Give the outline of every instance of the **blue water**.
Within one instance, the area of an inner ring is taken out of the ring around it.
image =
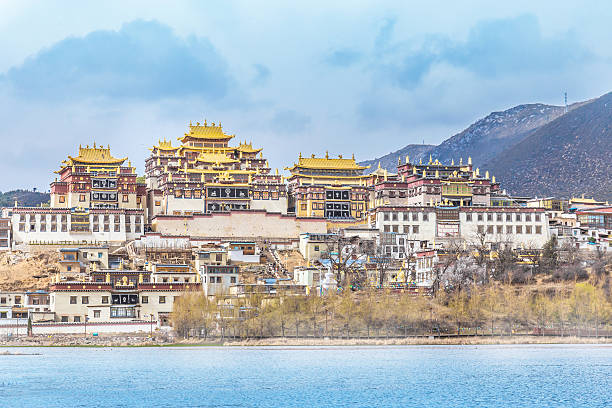
[[[431,407],[612,407],[612,346],[577,346],[452,346],[354,347],[223,348],[218,347],[117,348],[11,348],[11,352],[38,352],[36,356],[0,356],[0,407],[243,407]]]

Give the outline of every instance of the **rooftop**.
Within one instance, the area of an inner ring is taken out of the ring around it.
[[[82,164],[104,164],[121,165],[128,158],[114,158],[110,152],[110,146],[106,147],[100,146],[98,148],[94,142],[93,148],[88,146],[85,147],[79,146],[79,151],[78,156],[74,157],[72,156],[68,156],[69,160],[61,162],[67,166]]]
[[[205,119],[204,124],[200,124],[198,121],[194,126],[191,122],[189,128],[189,132],[185,133],[184,137],[178,139],[184,141],[185,137],[190,137],[198,139],[203,139],[216,140],[223,139],[228,140],[234,137],[233,135],[228,135],[223,132],[222,127],[220,122],[217,126],[214,122],[209,126]]]

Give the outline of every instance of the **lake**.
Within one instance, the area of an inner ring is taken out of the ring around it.
[[[142,407],[371,407],[375,406],[396,407],[597,407],[612,406],[612,346],[602,345],[504,345],[488,346],[270,347],[197,347],[123,348],[0,348],[11,352],[38,353],[42,355],[0,356],[0,407]]]

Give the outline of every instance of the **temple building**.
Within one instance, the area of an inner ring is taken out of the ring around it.
[[[437,160],[433,160],[430,155],[429,163],[411,163],[408,156],[404,163],[398,162],[398,174],[387,176],[386,170],[382,177],[378,174],[369,177],[376,176],[376,182],[374,183],[371,207],[387,205],[427,206],[445,205],[461,207],[478,206],[491,207],[493,197],[504,195],[494,176],[490,176],[488,171],[481,173],[479,168],[473,169],[471,158],[464,164],[462,158],[456,165],[454,160],[449,164],[443,164]]]
[[[189,125],[189,131],[179,138],[180,145],[174,147],[170,141],[161,140],[151,149],[151,154],[145,165],[150,220],[158,215],[185,215],[228,212],[234,210],[257,209],[286,214],[287,210],[287,196],[283,177],[276,172],[272,174],[267,161],[263,156],[262,149],[253,148],[252,143],[242,142],[235,146],[228,144],[235,137],[224,132],[221,123],[217,124],[204,122]]]
[[[13,241],[17,244],[47,244],[75,242],[79,244],[121,242],[134,239],[143,234],[145,229],[146,185],[138,183],[135,169],[130,162],[126,165],[127,158],[117,158],[112,156],[109,147],[99,146],[79,147],[78,155],[63,161],[57,173],[60,177],[51,183],[51,197],[49,206],[33,207],[21,207],[16,202],[14,207],[3,209],[3,216],[10,218]]]
[[[368,204],[368,188],[366,184],[368,176],[363,174],[368,167],[357,164],[354,157],[348,159],[341,156],[331,159],[327,153],[324,158],[318,158],[313,155],[307,159],[300,154],[297,162],[292,167],[286,168],[292,175],[288,178],[289,208],[290,212],[294,211],[297,217],[323,217],[329,220],[350,221],[362,220],[367,218]]]
[[[61,178],[51,183],[51,207],[56,208],[144,208],[145,189],[143,185],[139,186],[136,180],[137,176],[135,169],[129,161],[127,166],[123,165],[128,158],[114,158],[110,152],[110,147],[98,146],[94,143],[93,147],[80,147],[77,157],[70,156],[61,163],[60,169],[56,172]]]

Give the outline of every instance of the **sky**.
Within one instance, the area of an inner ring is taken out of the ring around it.
[[[103,2],[4,0],[0,2],[0,135],[5,153],[0,165],[0,192],[18,188],[47,190],[62,160],[77,154],[79,145],[110,145],[114,157],[128,157],[141,175],[150,147],[163,138],[174,142],[186,132],[190,121],[222,122],[225,132],[236,135],[235,142],[248,141],[262,148],[272,167],[282,169],[296,161],[299,155],[354,155],[359,160],[373,159],[411,143],[437,144],[490,113],[524,103],[563,104],[563,93],[567,91],[569,103],[596,97],[612,90],[612,9],[607,1],[528,1],[498,2],[482,1],[295,1],[107,1]]]

